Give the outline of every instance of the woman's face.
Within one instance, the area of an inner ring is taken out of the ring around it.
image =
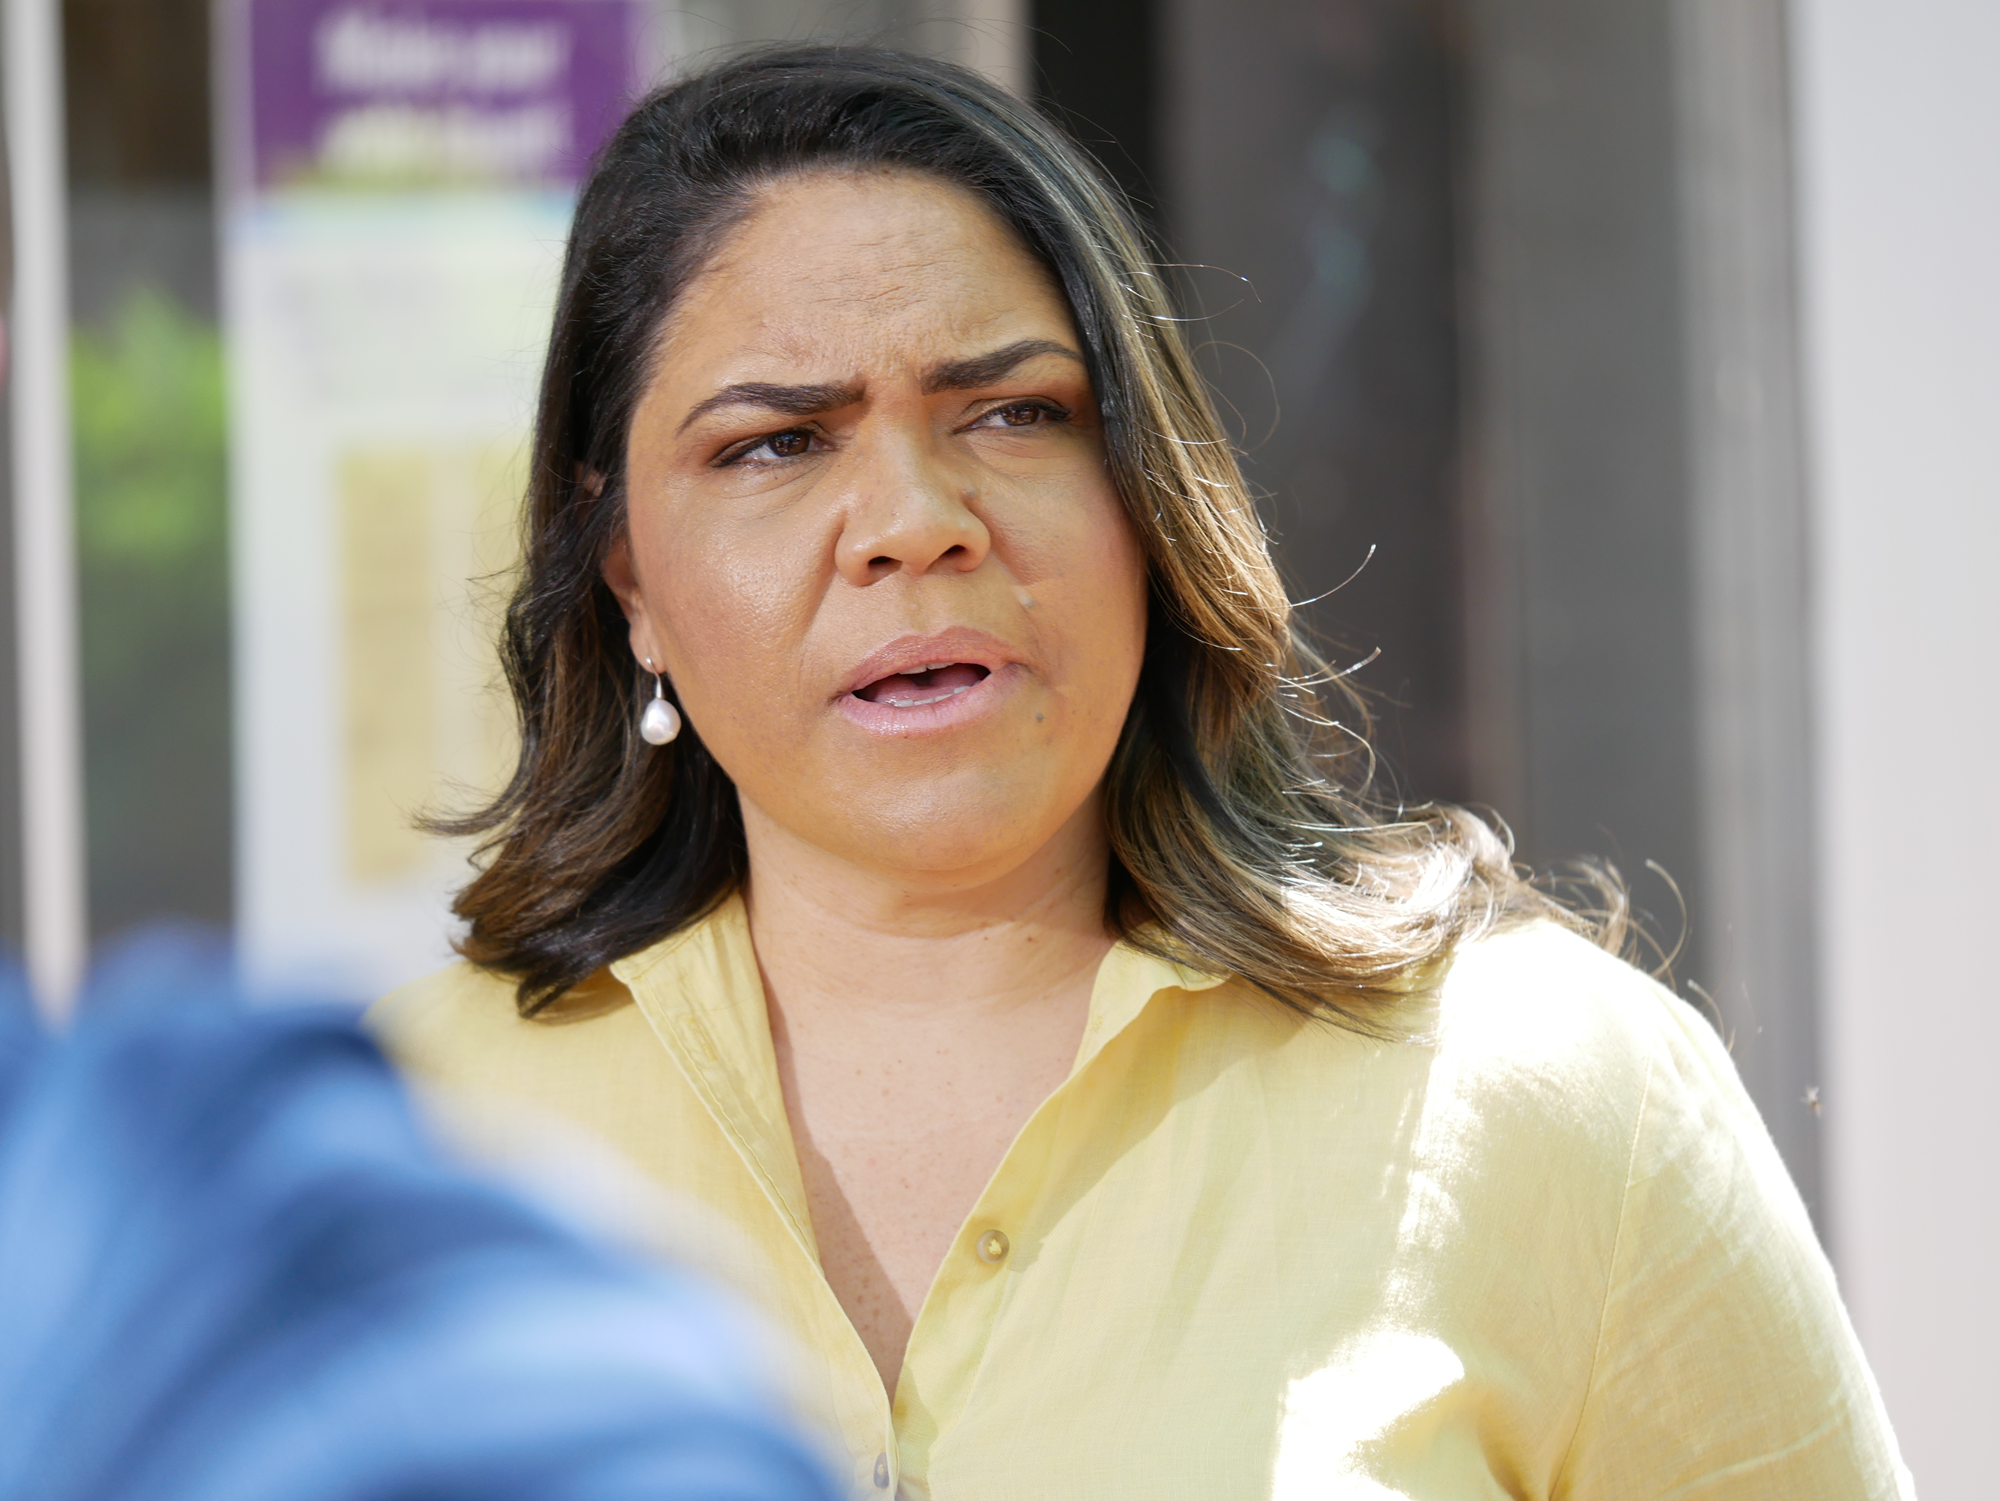
[[[1107,474],[1103,438],[1077,335],[1058,287],[1001,222],[972,193],[910,173],[872,171],[805,175],[773,185],[686,290],[663,330],[657,372],[638,405],[627,452],[629,533],[604,569],[630,620],[632,651],[669,675],[687,716],[738,789],[754,839],[761,819],[850,863],[957,885],[1004,875],[1066,831],[1101,839],[1097,791],[1134,693],[1147,629],[1143,557]]]

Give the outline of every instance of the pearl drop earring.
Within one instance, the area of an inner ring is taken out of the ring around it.
[[[655,746],[665,745],[677,737],[682,727],[682,718],[675,706],[664,698],[661,676],[653,667],[649,656],[644,660],[648,671],[653,672],[655,683],[655,696],[647,702],[641,715],[639,725],[641,737],[648,743]]]

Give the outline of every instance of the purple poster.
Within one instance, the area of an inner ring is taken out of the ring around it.
[[[440,188],[485,186],[524,189],[572,187],[632,99],[637,13],[632,0],[248,0],[249,169],[258,192],[289,187]]]

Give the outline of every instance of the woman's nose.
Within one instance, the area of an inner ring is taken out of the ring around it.
[[[970,572],[983,562],[992,545],[988,527],[973,507],[977,491],[945,455],[921,452],[914,445],[901,451],[857,454],[850,501],[836,548],[836,568],[847,582],[863,587],[902,571],[917,577],[935,571]]]

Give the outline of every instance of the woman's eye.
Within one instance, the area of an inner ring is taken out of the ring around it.
[[[808,429],[794,429],[769,436],[727,456],[724,462],[731,463],[746,460],[754,462],[763,458],[788,459],[805,456],[812,449],[813,433]]]
[[[1069,416],[1067,412],[1048,403],[1038,401],[1014,403],[994,409],[983,415],[974,426],[990,426],[1025,427],[1048,421],[1060,421]]]

